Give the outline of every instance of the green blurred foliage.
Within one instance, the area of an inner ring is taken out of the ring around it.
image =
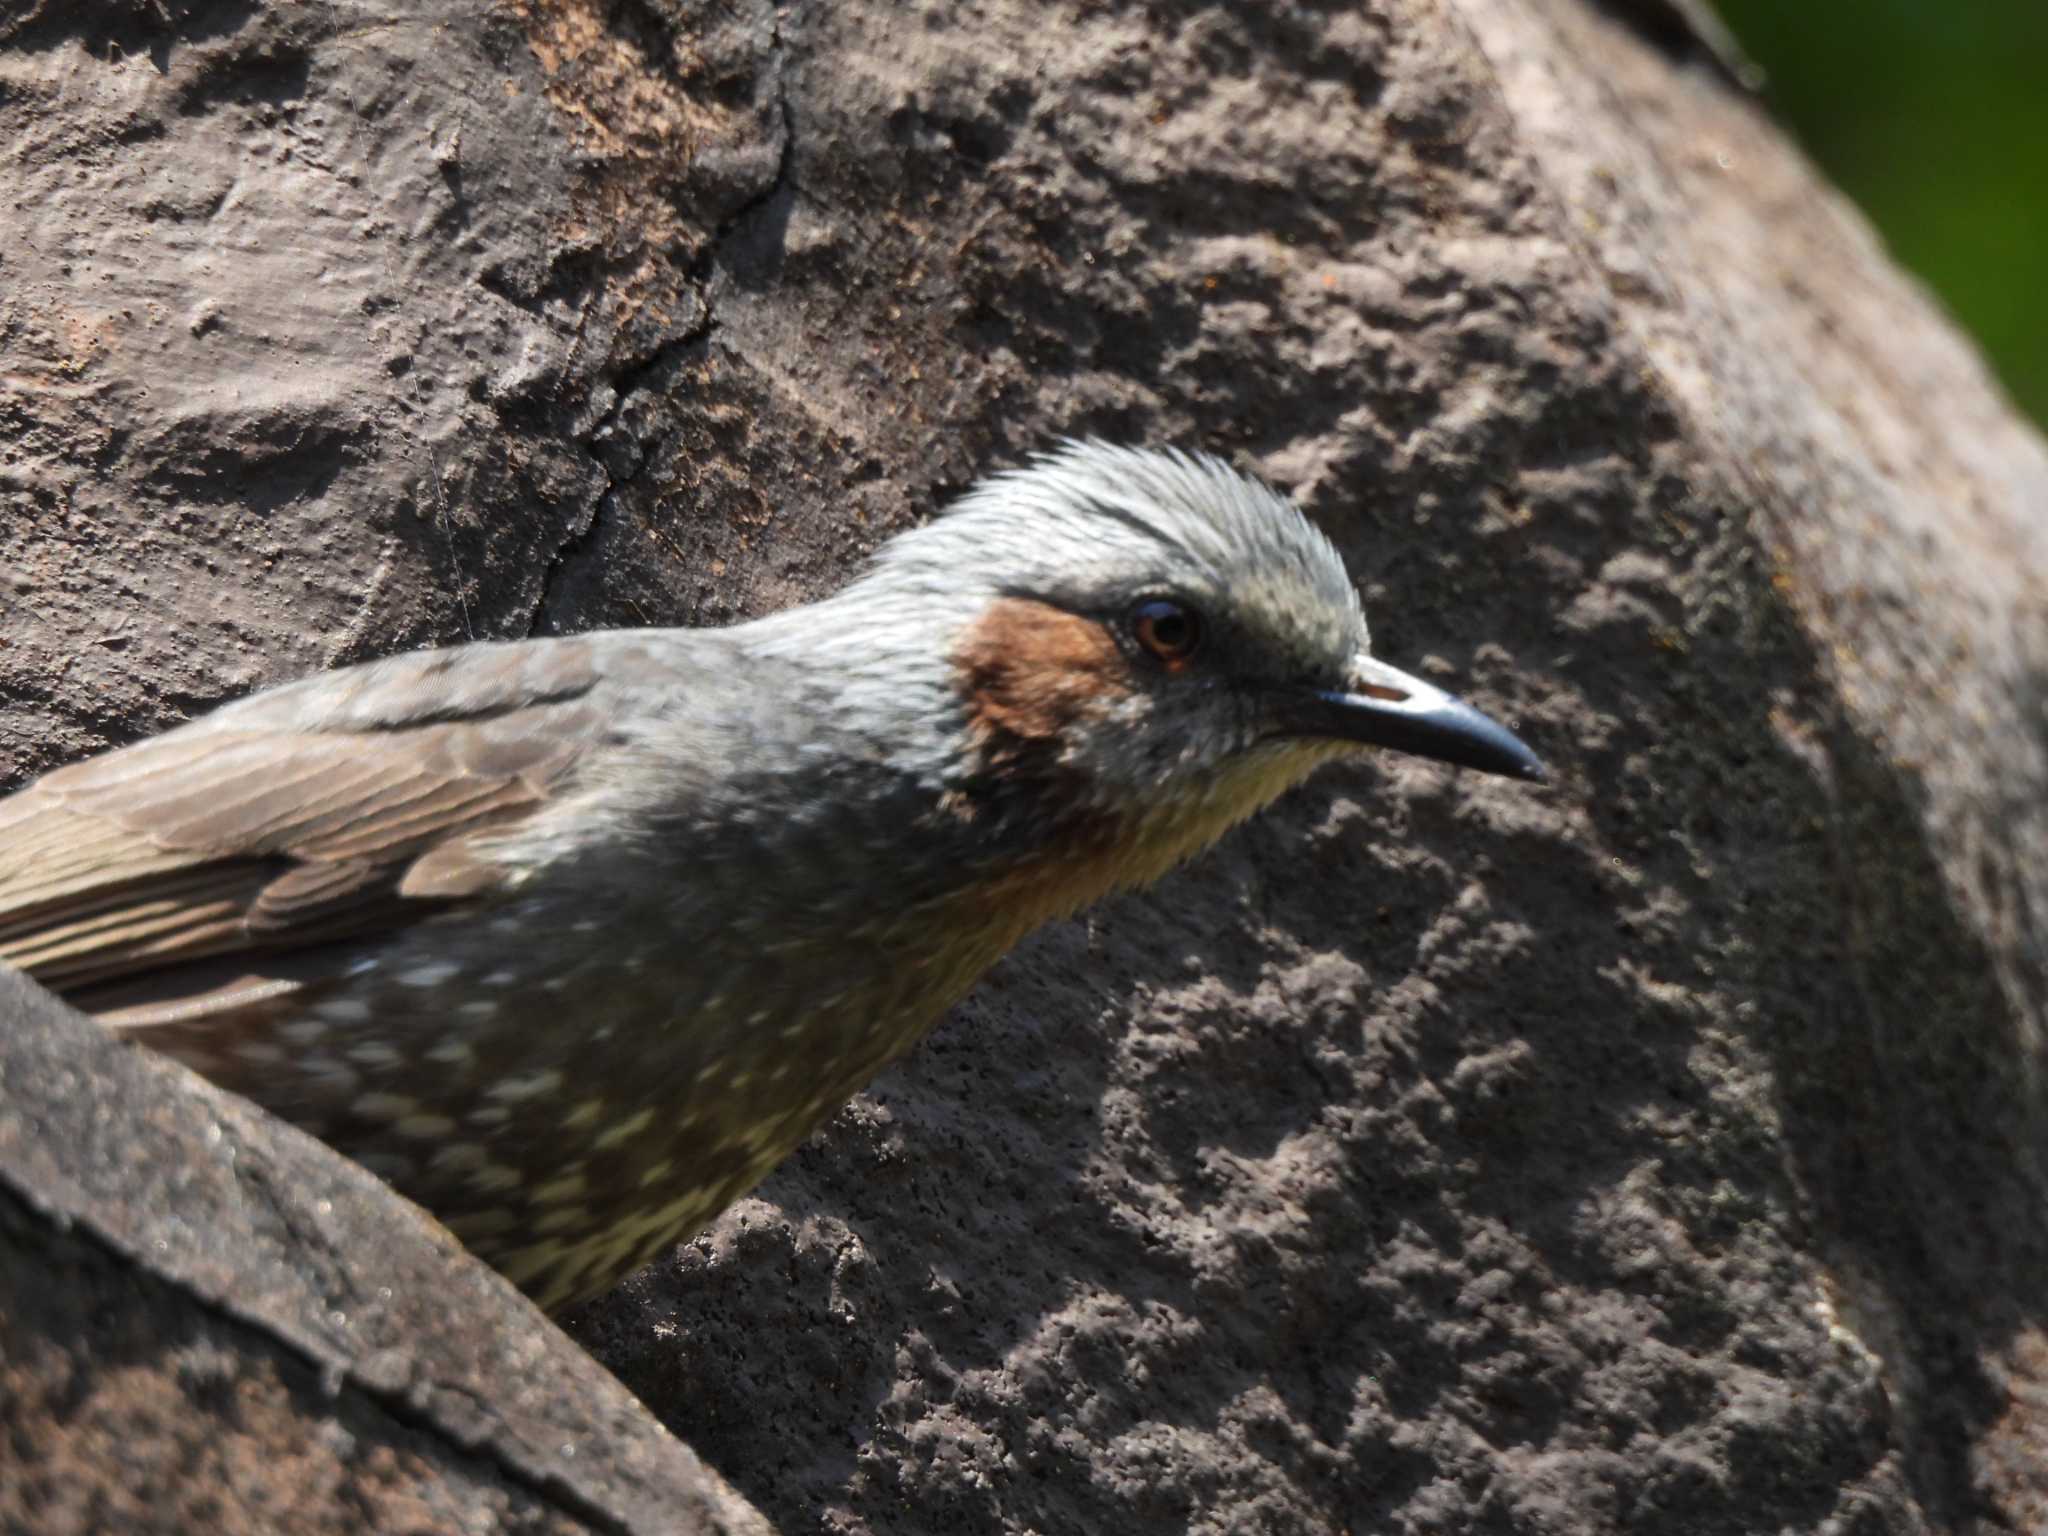
[[[1870,216],[1899,260],[1927,281],[1982,345],[2020,407],[2048,425],[2048,0],[1717,0],[1717,8],[1767,77],[1765,99],[1821,166]]]

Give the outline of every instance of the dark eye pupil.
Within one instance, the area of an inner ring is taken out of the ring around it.
[[[1162,661],[1175,664],[1185,661],[1199,645],[1201,637],[1201,622],[1195,612],[1171,600],[1155,599],[1140,604],[1133,613],[1133,631],[1140,644]]]

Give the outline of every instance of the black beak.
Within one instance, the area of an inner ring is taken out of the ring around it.
[[[1281,698],[1277,722],[1283,736],[1366,743],[1503,776],[1541,782],[1547,775],[1541,761],[1512,732],[1451,694],[1367,655],[1355,660],[1346,690],[1304,690]]]

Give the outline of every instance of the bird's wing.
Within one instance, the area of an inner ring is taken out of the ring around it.
[[[269,955],[395,926],[498,888],[507,873],[484,854],[482,840],[535,813],[564,783],[607,728],[592,647],[576,639],[421,653],[260,694],[184,728],[52,773],[0,804],[0,957],[66,994],[126,980],[127,1002],[172,1002],[199,983],[218,987],[221,958]]]

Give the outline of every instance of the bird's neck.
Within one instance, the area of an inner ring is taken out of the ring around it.
[[[1036,778],[966,774],[952,816],[972,833],[961,879],[945,902],[962,924],[985,924],[1000,935],[1003,949],[1043,923],[1065,917],[1116,891],[1146,887],[1200,852],[1346,749],[1333,746],[1320,749],[1281,748],[1244,754],[1208,777],[1164,788],[1135,805],[1127,797],[1098,795],[1051,772]],[[968,764],[987,762],[970,754]]]
[[[1087,733],[1130,736],[1143,728],[1093,625],[1017,598],[965,603],[943,623],[899,621],[854,590],[798,613],[757,621],[740,638],[751,697],[776,701],[755,729],[785,738],[761,754],[774,782],[742,776],[759,835],[833,853],[816,862],[821,883],[844,878],[843,859],[890,870],[904,909],[945,913],[949,925],[988,933],[1001,949],[1045,921],[1065,916],[1115,890],[1151,883],[1305,776],[1322,758],[1292,748],[1234,753],[1210,777],[1151,778],[1141,753],[1106,750]],[[823,931],[851,916],[822,884],[811,903]]]

